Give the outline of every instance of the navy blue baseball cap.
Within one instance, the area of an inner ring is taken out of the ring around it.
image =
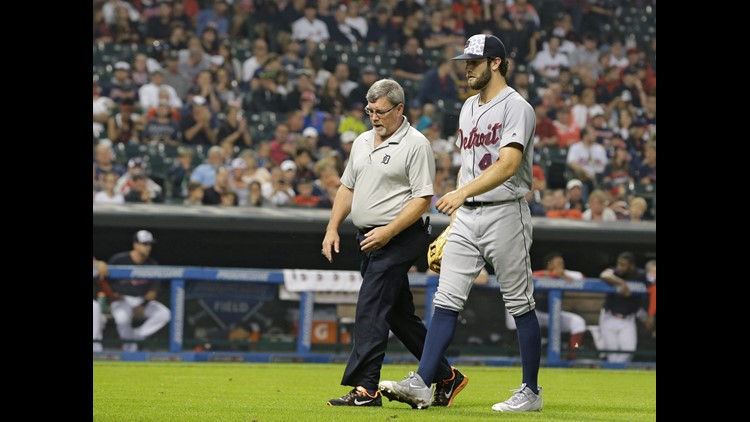
[[[495,57],[506,58],[506,50],[504,45],[500,39],[493,35],[479,34],[471,37],[465,43],[464,53],[451,59],[454,60],[465,60],[485,58]]]

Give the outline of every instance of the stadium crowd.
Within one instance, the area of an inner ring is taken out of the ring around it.
[[[656,65],[655,0],[290,0],[93,0],[93,203],[165,203],[183,206],[330,207],[354,138],[372,126],[364,111],[366,90],[378,79],[391,76],[405,88],[409,121],[432,142],[436,163],[436,198],[454,188],[458,157],[454,143],[458,112],[463,101],[474,93],[468,88],[461,61],[448,60],[462,51],[466,38],[477,33],[492,33],[504,41],[511,60],[508,82],[534,106],[537,118],[533,191],[527,196],[534,216],[591,220],[656,220]]]

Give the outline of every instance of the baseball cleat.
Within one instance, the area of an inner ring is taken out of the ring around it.
[[[376,390],[374,394],[371,396],[363,386],[358,386],[353,389],[347,394],[337,399],[331,399],[326,403],[330,406],[382,406],[382,400],[380,391]]]
[[[434,396],[432,403],[433,406],[441,406],[450,407],[452,404],[454,399],[463,388],[465,388],[468,383],[469,379],[454,367],[451,367],[452,371],[452,377],[438,382],[437,381]]]
[[[543,406],[542,392],[542,388],[538,386],[538,394],[534,394],[532,390],[523,383],[518,390],[511,390],[515,394],[510,398],[503,402],[497,403],[492,406],[492,410],[502,412],[520,412],[541,411]]]
[[[395,400],[409,404],[414,409],[425,409],[430,406],[435,388],[425,384],[420,375],[414,372],[410,372],[408,376],[403,380],[399,382],[391,381],[381,381],[379,384],[381,394],[391,400]]]

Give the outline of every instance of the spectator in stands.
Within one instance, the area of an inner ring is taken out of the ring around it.
[[[223,148],[217,144],[208,149],[206,161],[199,165],[194,169],[190,177],[190,181],[199,182],[206,189],[214,185],[216,180],[216,175],[218,171],[223,165],[225,161],[225,154]]]
[[[148,188],[148,182],[152,180],[142,173],[136,173],[131,176],[131,188],[124,196],[124,201],[128,203],[144,203],[148,204],[155,203],[164,203],[164,198],[160,190],[152,190]]]
[[[92,21],[93,19],[93,43],[112,43],[112,32],[109,24],[105,21],[102,9],[102,3],[94,3],[93,8]]]
[[[230,190],[221,194],[219,206],[222,207],[233,207],[238,206],[238,196],[236,192]]]
[[[300,147],[296,149],[294,156],[294,162],[296,167],[295,174],[295,180],[303,179],[303,178],[312,180],[316,177],[313,168],[314,163],[311,150],[305,147]]]
[[[248,184],[253,181],[256,180],[262,183],[270,180],[270,172],[264,167],[260,167],[257,158],[257,153],[251,149],[245,149],[238,155],[245,160],[247,167],[243,175],[243,179]]]
[[[552,209],[548,210],[546,216],[549,218],[558,218],[581,219],[583,213],[579,210],[569,208],[569,203],[567,198],[563,189],[555,189],[552,194],[551,205]]]
[[[111,172],[103,175],[103,179],[102,190],[94,194],[93,201],[94,204],[123,204],[125,201],[123,195],[115,190],[116,184],[119,177],[117,173]]]
[[[252,50],[252,55],[243,62],[242,67],[242,81],[249,85],[250,81],[253,77],[258,69],[265,63],[269,54],[268,43],[262,38],[254,39]]]
[[[210,57],[203,49],[200,39],[195,36],[188,37],[187,48],[179,52],[179,67],[180,73],[190,81],[194,81],[199,72],[210,69]]]
[[[651,141],[646,144],[644,158],[640,167],[634,172],[633,177],[636,182],[644,186],[651,186],[655,188],[656,182],[656,141]]]
[[[628,215],[630,221],[641,221],[645,220],[645,216],[648,209],[648,203],[644,198],[635,196],[631,198],[628,203]]]
[[[591,33],[585,33],[582,38],[582,42],[569,56],[569,65],[573,73],[579,74],[581,68],[585,68],[592,74],[598,76],[601,70],[599,67],[599,59],[600,53],[597,47],[597,40]]]
[[[530,82],[528,68],[524,65],[520,64],[515,67],[512,77],[513,79],[512,87],[527,100],[531,104],[535,103],[539,97],[537,91]]]
[[[417,97],[422,104],[430,103],[436,105],[441,99],[444,103],[451,104],[459,101],[457,88],[454,78],[450,75],[453,70],[452,64],[449,59],[443,58],[438,59],[434,68],[430,68],[425,74],[419,86],[419,92]]]
[[[559,142],[559,137],[555,126],[552,119],[548,116],[549,106],[544,102],[540,100],[536,100],[534,106],[536,117],[536,122],[534,145],[535,152],[540,151],[545,148],[553,147],[557,147]]]
[[[335,75],[331,75],[325,82],[323,86],[318,91],[317,99],[318,97],[317,109],[335,117],[340,116],[344,110],[344,106],[348,101],[342,94],[340,89],[339,82]]]
[[[567,182],[566,187],[566,196],[568,203],[568,208],[577,210],[582,212],[586,209],[586,205],[583,196],[583,185],[581,181],[577,179],[572,179]]]
[[[169,104],[166,100],[161,100],[156,109],[156,114],[153,118],[148,120],[144,129],[143,138],[145,142],[154,144],[161,143],[176,146],[181,144],[182,138],[182,132],[180,129],[178,121],[174,121],[172,110]]]
[[[244,148],[253,146],[253,138],[248,127],[247,117],[241,107],[241,101],[231,101],[225,106],[226,114],[226,118],[222,123],[217,136],[219,142],[229,141],[235,146]]]
[[[244,180],[244,173],[247,168],[247,164],[244,158],[239,157],[232,159],[230,166],[230,173],[228,179],[228,188],[236,194],[237,205],[243,206],[247,204],[249,189],[248,191],[249,183]]]
[[[233,82],[229,70],[223,67],[219,67],[215,73],[215,82],[213,90],[219,102],[220,110],[224,110],[230,103],[238,102],[241,108],[242,97],[240,92],[237,88],[233,86]],[[214,56],[218,58],[222,56]]]
[[[377,79],[377,70],[374,65],[368,64],[360,69],[360,80],[356,87],[355,87],[350,91],[349,96],[350,102],[360,102],[362,98],[365,98],[368,90]]]
[[[347,4],[348,7],[345,20],[346,24],[355,29],[361,35],[360,41],[363,41],[367,35],[369,29],[366,17],[373,14],[372,12],[367,13],[362,9],[362,0],[349,0]]]
[[[216,171],[214,182],[214,184],[204,189],[204,195],[202,201],[203,205],[220,205],[222,202],[222,196],[230,191],[228,180],[229,178],[229,169],[224,166],[220,166]]]
[[[320,197],[313,194],[314,186],[312,179],[306,178],[302,178],[297,180],[296,189],[296,194],[293,201],[294,205],[301,207],[315,208],[320,201]]]
[[[182,50],[186,50],[188,46],[187,42],[188,40],[188,35],[186,31],[187,26],[183,22],[173,19],[170,25],[170,32],[165,44],[165,48],[168,48],[171,54],[176,54],[178,58],[180,57]],[[177,9],[177,3],[175,3],[173,11]]]
[[[649,286],[644,269],[636,268],[635,257],[632,252],[622,252],[617,257],[616,266],[605,269],[599,276],[602,280],[616,289],[616,292],[608,293],[600,313],[599,325],[604,347],[607,352],[607,362],[625,363],[630,362],[637,347],[637,338],[636,313],[641,309],[646,309],[648,305],[648,297],[632,294],[627,282],[642,283],[646,288]]]
[[[557,147],[562,148],[566,148],[570,146],[574,143],[580,141],[580,127],[578,127],[575,121],[572,117],[568,106],[562,106],[556,110],[556,117],[553,122],[558,135],[558,140]]]
[[[137,88],[130,76],[130,72],[131,68],[130,64],[124,61],[119,61],[114,64],[114,74],[108,83],[103,84],[101,94],[103,96],[108,97],[113,100],[116,104],[120,104],[124,98],[128,98],[133,100],[133,104],[137,99]]]
[[[609,161],[605,148],[596,142],[596,133],[593,127],[589,125],[581,129],[581,141],[574,143],[568,150],[566,160],[567,164],[574,173],[576,178],[583,182],[583,199],[586,200],[589,192],[596,188],[598,179],[600,177]]]
[[[227,38],[229,31],[228,6],[226,0],[214,0],[212,9],[205,9],[201,10],[196,19],[196,34],[201,37],[203,33],[207,28],[212,28],[216,31],[219,38]]]
[[[178,52],[174,51],[169,51],[166,55],[165,62],[165,66],[162,72],[163,78],[163,84],[172,87],[181,101],[187,97],[188,91],[192,83],[180,72],[179,67]]]
[[[298,19],[292,23],[292,38],[306,44],[307,50],[318,43],[328,41],[330,37],[328,27],[323,20],[316,17],[317,12],[316,7],[316,2],[308,0],[305,5],[304,12],[304,16]]]
[[[560,331],[563,333],[569,333],[567,360],[575,360],[577,350],[581,348],[587,327],[584,318],[577,314],[572,312],[560,310]],[[545,269],[532,272],[532,277],[544,277],[557,278],[565,281],[569,283],[576,281],[583,281],[584,277],[583,273],[565,268],[565,262],[561,252],[550,252],[544,258]],[[539,321],[540,328],[548,328],[550,318],[548,292],[540,290],[535,290],[534,297],[536,304],[535,312]],[[515,322],[506,309],[506,327],[511,330],[516,329]]]
[[[608,52],[605,54],[606,60],[606,65],[618,68],[620,70],[626,68],[629,64],[628,60],[623,49],[622,41],[616,39],[611,42]]]
[[[168,102],[170,107],[179,109],[183,107],[183,103],[176,89],[164,83],[164,70],[160,67],[155,67],[151,72],[151,81],[140,87],[138,91],[139,100],[142,108],[145,110],[152,108],[156,108],[159,104],[161,91],[166,91],[168,94]]]
[[[547,41],[547,49],[541,49],[536,55],[529,65],[542,77],[549,81],[557,80],[562,67],[569,67],[569,61],[567,55],[560,51],[560,46],[562,42],[561,37],[554,35],[550,35]]]
[[[642,83],[638,76],[638,70],[633,65],[624,69],[621,74],[622,82],[614,87],[612,91],[612,95],[613,97],[610,103],[614,100],[618,99],[629,102],[634,108],[641,109],[646,103],[647,99],[647,95]],[[610,108],[612,108],[614,104],[610,104]]]
[[[136,112],[135,103],[132,98],[124,98],[119,105],[119,111],[115,112],[108,120],[108,138],[115,143],[140,143],[141,137],[141,132],[144,128],[144,123],[141,114]]]
[[[136,174],[147,174],[148,168],[148,163],[144,161],[144,159],[140,157],[134,157],[128,161],[128,166],[127,170],[118,180],[116,187],[116,191],[126,195],[132,186],[132,177]],[[161,186],[149,178],[147,178],[147,186],[150,191],[155,192],[161,192]]]
[[[180,127],[183,133],[182,137],[184,143],[192,145],[199,145],[212,146],[218,143],[217,133],[218,120],[211,111],[206,98],[200,95],[195,95],[192,99],[190,107],[187,112],[181,113]]]
[[[166,42],[168,39],[171,31],[172,13],[173,8],[171,2],[160,0],[158,3],[158,13],[148,18],[146,22],[145,41],[148,45],[153,45],[156,40],[162,43]]]
[[[213,76],[210,70],[203,70],[198,72],[196,76],[194,85],[198,87],[197,95],[201,96],[206,99],[209,108],[212,114],[222,111],[222,106],[215,89],[213,81]]]
[[[428,49],[441,48],[447,45],[453,44],[464,41],[463,35],[454,35],[453,29],[445,26],[445,22],[450,15],[445,15],[441,9],[435,9],[428,15],[426,24],[424,26],[424,31],[423,46]]]
[[[600,189],[596,189],[590,193],[588,197],[588,208],[583,212],[582,217],[583,220],[594,221],[616,221],[617,217],[614,211],[608,207],[608,202],[606,193]]]
[[[624,142],[619,134],[615,134],[613,137],[614,155],[602,173],[599,185],[610,193],[615,201],[621,199],[629,192],[629,187],[633,180],[630,176],[631,170],[631,155],[627,150]]]
[[[188,206],[202,206],[203,202],[204,190],[201,184],[197,182],[189,182],[187,188],[188,192],[183,202],[183,205]]]
[[[108,23],[112,32],[113,42],[121,44],[139,43],[141,39],[138,27],[138,20],[131,20],[129,9],[123,5],[128,3],[123,1],[114,8],[114,22]],[[106,18],[106,11],[105,13],[105,20]]]
[[[428,68],[421,52],[419,38],[410,35],[405,41],[400,55],[397,59],[396,63],[394,67],[393,77],[397,79],[404,79],[418,82],[422,80]]]
[[[285,76],[281,76],[284,71],[281,65],[281,61],[276,53],[272,53],[262,67],[256,72],[257,76],[251,80],[251,86],[255,86],[250,95],[251,99],[250,110],[254,112],[265,112],[285,113],[290,110],[291,105],[287,103],[286,96],[288,92],[283,84]]]
[[[347,22],[347,18],[348,8],[346,4],[340,4],[333,7],[333,13],[331,19],[327,19],[326,23],[329,35],[329,39],[328,42],[346,45],[351,44],[355,44],[361,41],[365,38],[366,33],[361,33]]]
[[[112,143],[108,140],[101,140],[95,148],[94,163],[94,176],[93,187],[95,192],[103,189],[104,177],[106,174],[114,172],[118,178],[127,172],[124,167],[114,161],[115,156],[112,147]]]
[[[263,196],[261,187],[261,183],[257,180],[252,180],[249,185],[248,192],[248,200],[246,206],[255,207],[267,207],[272,206],[271,202]]]
[[[262,184],[262,190],[263,196],[269,200],[274,206],[285,206],[292,202],[296,194],[292,187],[285,178],[284,171],[296,171],[296,167],[291,167],[294,165],[293,161],[285,161],[286,164],[284,170],[279,166],[272,167],[270,171],[271,175],[271,181]]]
[[[381,3],[376,8],[374,16],[370,17],[368,24],[368,30],[365,38],[365,42],[370,45],[377,45],[383,42],[387,49],[398,49],[398,32],[392,23],[391,16],[391,11],[387,5]],[[364,95],[355,97],[356,98],[364,98]]]
[[[222,57],[224,60],[222,64],[219,68],[227,71],[229,81],[241,81],[242,71],[242,63],[232,52],[231,42],[228,40],[223,40],[218,47],[218,55]]]
[[[436,137],[439,137],[440,133],[437,122],[437,105],[432,103],[426,103],[422,105],[419,119],[416,121],[415,128],[423,133],[429,130],[434,129],[433,131]],[[416,103],[419,104],[419,100],[416,100]]]
[[[131,78],[138,88],[138,89],[149,82],[150,78],[150,69],[148,62],[148,56],[144,53],[136,53],[134,57],[132,65]],[[151,58],[151,67],[158,65],[158,62]]]
[[[581,91],[579,102],[573,106],[571,112],[576,123],[581,129],[590,124],[590,117],[599,114],[604,114],[604,110],[602,106],[596,103],[596,94],[594,88],[588,87]]]
[[[273,165],[279,165],[284,161],[294,156],[295,149],[296,149],[294,141],[290,136],[289,131],[289,126],[285,123],[278,123],[274,131],[274,139],[269,143],[270,149],[270,157]]]
[[[189,193],[189,188],[190,180],[193,170],[192,164],[193,156],[193,150],[189,148],[178,148],[177,156],[172,168],[169,171],[168,175],[171,186],[171,192],[172,198],[179,199],[186,198]]]
[[[369,119],[367,119],[364,110],[365,105],[361,102],[352,101],[349,105],[338,125],[337,132],[342,133],[347,131],[351,131],[358,135],[368,130]]]
[[[319,131],[317,144],[318,150],[321,155],[327,155],[336,150],[339,154],[343,154],[341,147],[341,138],[344,135],[338,132],[337,121],[331,116],[326,116],[323,121],[322,127],[322,131]],[[352,131],[346,131],[352,133],[356,138],[356,134]]]
[[[124,342],[122,347],[124,351],[138,351],[138,344],[131,341],[144,340],[157,332],[171,320],[171,312],[166,306],[156,300],[159,292],[160,281],[152,279],[117,279],[110,281],[111,286],[117,297],[110,305],[111,312],[116,324],[119,336]],[[108,265],[158,265],[157,261],[151,256],[152,248],[156,240],[150,231],[140,230],[133,235],[132,250],[114,254],[108,261]],[[136,316],[145,317],[145,321],[137,327],[133,328],[133,320]]]

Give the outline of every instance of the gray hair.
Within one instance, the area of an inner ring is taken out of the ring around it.
[[[369,89],[366,95],[366,100],[370,103],[374,103],[380,98],[385,96],[392,105],[397,105],[405,102],[405,95],[403,89],[399,83],[392,79],[382,79],[375,82]]]

